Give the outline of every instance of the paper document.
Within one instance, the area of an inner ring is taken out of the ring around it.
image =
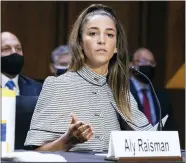
[[[162,120],[162,122],[163,128],[167,120],[168,116],[167,114]],[[159,123],[159,122],[153,127],[157,130]]]
[[[9,160],[15,162],[13,161],[24,162],[67,162],[65,158],[62,156],[56,154],[44,153],[25,151],[27,152],[22,151],[24,152],[14,152],[8,153],[1,158],[3,160]]]

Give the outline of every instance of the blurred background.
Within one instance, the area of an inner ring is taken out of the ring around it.
[[[22,45],[25,59],[23,74],[37,80],[42,81],[48,76],[51,75],[49,67],[51,53],[53,49],[62,44],[66,44],[68,40],[68,36],[75,20],[80,12],[89,5],[93,3],[102,3],[110,6],[115,10],[117,15],[124,27],[126,31],[128,39],[128,49],[130,55],[138,48],[143,47],[150,49],[154,55],[157,62],[156,72],[155,77],[153,82],[156,87],[162,88],[166,88],[170,95],[172,104],[174,109],[174,118],[179,131],[180,140],[182,148],[185,148],[185,71],[185,1],[158,1],[154,2],[146,1],[131,1],[101,2],[81,1],[76,2],[72,1],[67,2],[67,1],[60,2],[60,1],[11,1],[1,1],[1,30],[13,33],[19,38]]]

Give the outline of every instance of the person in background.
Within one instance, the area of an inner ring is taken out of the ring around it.
[[[108,151],[109,139],[111,131],[128,130],[156,130],[157,128],[148,123],[146,116],[138,110],[136,102],[130,92],[129,87],[129,71],[127,47],[127,42],[125,32],[123,28],[112,9],[104,5],[98,4],[93,4],[84,10],[77,19],[73,27],[69,40],[69,51],[72,56],[72,60],[68,71],[64,74],[57,77],[51,76],[46,79],[35,109],[33,115],[30,127],[25,142],[25,146],[29,149],[40,151],[56,151],[60,150],[67,151]]]
[[[1,35],[1,85],[3,89],[5,87],[16,92],[16,95],[33,96],[39,96],[40,92],[42,88],[42,84],[36,81],[21,74],[20,74],[22,69],[24,65],[24,57],[21,44],[18,38],[13,34],[9,32],[2,32]]]
[[[67,70],[69,66],[71,60],[71,56],[69,52],[68,46],[66,45],[62,45],[58,47],[52,51],[51,58],[50,69],[51,73],[55,76],[58,76],[64,74]]]
[[[18,38],[13,34],[9,32],[2,32],[1,35],[1,84],[2,88],[7,88],[16,92],[16,113],[15,144],[15,149],[23,149],[24,147],[24,142],[29,128],[32,115],[39,95],[42,88],[42,84],[32,79],[21,74],[20,74],[22,69],[24,65],[24,57],[21,44]]]
[[[149,122],[150,123],[154,126],[155,124],[159,122],[159,111],[160,111],[156,100],[152,90],[150,86],[149,82],[145,77],[140,74],[133,71],[132,71],[130,79],[130,90],[138,104],[138,106],[139,110],[143,112],[146,116]],[[141,72],[144,74],[152,81],[155,75],[156,61],[151,51],[145,48],[140,48],[136,50],[136,51],[130,58],[130,66],[134,66],[136,68]],[[161,106],[162,118],[165,117],[168,113],[169,117],[164,128],[164,130],[174,130],[174,123],[172,115],[172,106],[170,102],[170,99],[168,95],[165,91],[166,90],[161,90],[156,88],[155,90]]]

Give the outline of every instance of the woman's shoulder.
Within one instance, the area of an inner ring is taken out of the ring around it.
[[[58,94],[59,92],[63,93],[70,89],[71,90],[75,89],[74,88],[74,86],[76,86],[75,82],[78,81],[78,77],[76,72],[66,72],[66,73],[57,77],[53,76],[48,76],[45,80],[43,84],[43,92],[53,92],[53,96],[54,94]]]
[[[64,86],[62,87],[76,85],[78,83],[81,81],[80,76],[75,72],[68,71],[70,72],[66,72],[66,73],[56,77],[54,76],[49,76],[45,79],[44,84],[45,85],[50,86],[59,87]],[[74,84],[75,82],[76,84]]]
[[[57,76],[49,76],[45,79],[44,83],[50,84],[51,83],[52,84],[53,82],[53,84],[57,82],[57,83],[60,82],[67,82],[67,83],[71,81],[69,80],[76,80],[77,76],[77,73],[75,72],[66,72],[66,73],[56,77]]]
[[[57,77],[55,77],[55,83],[58,84],[64,84],[62,85],[68,84],[68,85],[75,82],[79,80],[79,75],[75,72],[67,71],[69,72],[65,72],[67,73],[61,75]]]

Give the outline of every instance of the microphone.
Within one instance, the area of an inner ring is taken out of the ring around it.
[[[159,112],[159,125],[158,130],[161,131],[162,131],[163,126],[162,121],[162,116],[161,109],[162,111],[160,103],[157,96],[152,83],[148,77],[143,73],[139,71],[136,67],[132,66],[133,67],[129,67],[129,68],[131,71],[139,73],[141,75],[146,78],[149,82],[154,95],[157,103],[158,104]]]

